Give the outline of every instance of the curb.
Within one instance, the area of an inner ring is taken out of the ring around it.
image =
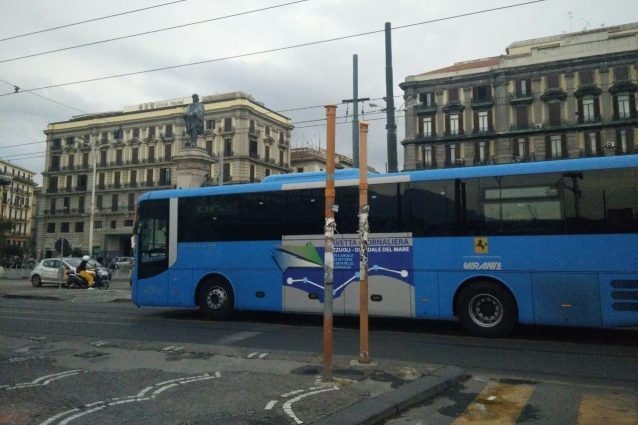
[[[334,414],[316,421],[313,425],[331,425],[335,424],[346,425],[373,425],[387,419],[412,406],[437,395],[461,380],[465,376],[465,372],[460,368],[452,366],[444,366],[433,374],[424,376],[412,382],[403,385],[396,389],[372,398],[366,399]]]
[[[63,299],[59,297],[54,296],[38,295],[31,295],[11,294],[5,294],[1,295],[1,297],[9,299],[26,299],[41,300],[58,301],[62,301]]]

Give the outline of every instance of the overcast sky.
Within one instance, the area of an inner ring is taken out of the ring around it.
[[[26,89],[204,61],[309,43],[383,29],[386,21],[396,27],[483,10],[522,3],[524,0],[457,0],[453,1],[413,0],[311,0],[177,29],[17,60],[8,59],[290,3],[294,0],[186,0],[143,11],[18,38],[0,41],[0,94],[14,92],[13,84]],[[74,115],[114,110],[144,102],[244,90],[275,111],[337,103],[337,152],[351,156],[351,106],[347,110],[340,100],[352,98],[352,54],[358,54],[359,74],[359,97],[380,98],[385,96],[385,52],[383,31],[379,33],[274,52],[106,80],[0,96],[0,157],[36,172],[39,183],[44,165],[44,130],[48,123],[68,120]],[[394,95],[403,95],[398,86],[406,77],[467,60],[504,54],[506,46],[515,41],[638,21],[638,0],[550,0],[491,12],[399,29],[392,31],[394,83]],[[54,27],[172,2],[168,0],[0,0],[0,39]],[[325,147],[325,121],[308,121],[325,119],[324,107],[281,112],[292,119],[296,128],[292,134],[292,146]],[[362,106],[370,122],[369,163],[382,172],[386,167],[385,114],[371,113],[386,106],[381,99]],[[397,110],[399,170],[404,162],[401,142],[404,132],[403,112]],[[395,99],[395,107],[402,109],[402,98]]]

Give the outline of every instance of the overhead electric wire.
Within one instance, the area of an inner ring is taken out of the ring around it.
[[[4,63],[59,52],[95,45],[146,35],[172,30],[200,24],[236,17],[249,14],[261,12],[291,5],[306,2],[311,0],[296,0],[290,2],[251,10],[208,19],[179,25],[122,36],[112,38],[103,40],[56,49],[7,59],[0,60],[0,63]]]
[[[302,43],[281,47],[211,59],[188,63],[187,64],[171,65],[163,67],[112,75],[56,84],[34,88],[20,90],[20,92],[29,92],[47,89],[112,79],[124,77],[187,67],[198,65],[254,56],[305,47],[323,44],[385,32],[385,29],[370,31],[310,42]],[[525,2],[476,11],[440,18],[394,27],[391,29],[394,31],[421,25],[449,20],[501,10],[548,1],[546,0],[532,0]],[[0,94],[0,97],[18,94],[13,92]]]
[[[0,42],[33,35],[55,30],[69,27],[101,20],[112,18],[129,14],[148,10],[178,3],[186,1],[187,0],[176,0],[170,2],[142,8],[119,13],[86,20],[77,22],[44,29],[13,36],[11,36],[0,39]]]
[[[57,104],[84,114],[88,113],[75,107],[56,100],[39,94],[34,92],[29,92],[29,94],[33,95],[53,103]],[[20,90],[20,87],[16,84],[12,83],[0,78],[0,81],[13,87],[14,87],[14,90]]]

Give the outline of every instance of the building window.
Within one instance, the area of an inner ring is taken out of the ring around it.
[[[547,89],[553,89],[560,88],[560,75],[556,74],[554,75],[550,75],[546,77],[547,87]]]
[[[139,128],[136,128],[132,129],[132,137],[135,138],[139,138],[140,134],[140,132]]]
[[[206,150],[209,156],[213,157],[213,141],[211,140],[206,140]]]
[[[59,171],[60,167],[60,156],[56,155],[55,155],[51,157],[50,171]]]
[[[103,195],[97,195],[96,200],[96,208],[98,211],[103,209]]]
[[[105,189],[105,173],[99,173],[98,178],[98,188],[101,189]]]
[[[285,150],[279,150],[279,164],[280,166],[284,166],[285,164],[284,158],[285,154]]]
[[[116,229],[117,227],[117,221],[115,220],[111,220],[110,223],[110,228],[112,229]]]
[[[63,200],[63,212],[67,214],[70,212],[70,204],[71,202],[70,197],[64,197]]]
[[[487,164],[488,160],[488,153],[489,146],[487,141],[480,141],[475,144],[475,164]]]
[[[66,191],[72,191],[72,181],[73,177],[69,175],[70,176],[66,176]]]
[[[485,110],[486,111],[478,111],[477,116],[477,126],[478,132],[485,132],[489,131],[488,115],[489,111]]]
[[[171,183],[171,169],[169,168],[161,168],[160,171],[160,185],[170,185]]]
[[[514,142],[513,146],[514,154],[514,162],[526,161],[529,157],[529,149],[528,142],[527,138],[517,138]]]
[[[459,100],[459,89],[457,88],[450,88],[452,89],[448,89],[448,102],[458,102]]]
[[[270,126],[266,126],[265,129],[265,134],[266,136],[270,136],[271,134],[271,128]]]
[[[256,125],[255,120],[249,120],[249,132],[250,134],[254,134],[256,130]]]
[[[51,198],[50,201],[50,214],[54,215],[56,212],[56,198]],[[7,194],[8,193],[4,192],[3,196],[7,196]],[[6,199],[4,199],[3,202],[6,202]]]
[[[69,154],[68,159],[68,166],[71,171],[74,167],[74,156],[73,154]]]
[[[83,233],[84,231],[84,222],[75,222],[75,232],[78,233]]]
[[[116,165],[123,165],[123,149],[117,149],[116,152]]]
[[[423,163],[425,168],[430,168],[435,167],[436,163],[435,156],[435,150],[434,146],[425,146],[423,152]]]
[[[516,96],[520,97],[524,97],[530,95],[531,93],[531,81],[526,79],[516,80],[516,85],[515,90]]]
[[[614,68],[614,77],[615,81],[626,81],[630,78],[628,78],[629,75],[627,66],[620,66]]]
[[[589,132],[585,134],[585,151],[587,156],[599,156],[602,152],[602,148],[600,142],[600,134],[597,132]]]
[[[100,151],[100,165],[101,167],[105,167],[108,165],[107,162],[107,153],[109,153],[105,150],[101,150],[103,151]]]
[[[85,213],[85,198],[84,196],[80,196],[78,199],[78,212],[82,214],[83,213]]]
[[[425,93],[420,93],[419,96],[419,101],[423,106],[428,107],[434,106],[434,93],[432,92],[427,92]]]
[[[266,169],[265,171],[265,175],[266,177],[271,175],[271,171],[270,169]],[[302,170],[303,172],[303,167]]]
[[[206,130],[214,130],[215,128],[215,120],[211,119],[210,120],[206,120]]]
[[[484,86],[479,86],[473,87],[473,101],[486,101],[491,100],[491,87],[487,85],[482,85]]]
[[[153,169],[148,169],[147,171],[146,182],[147,186],[153,186]]]
[[[60,232],[63,233],[69,233],[69,222],[62,222],[60,228]]]
[[[553,135],[548,137],[547,142],[546,151],[547,149],[547,159],[558,159],[566,157],[567,151],[566,153],[565,139],[564,135]]]
[[[459,155],[459,145],[455,143],[446,145],[446,165],[449,166],[458,165],[462,163],[462,161]]]
[[[616,96],[617,119],[627,119],[631,117],[630,100],[630,94],[624,93]]]
[[[633,130],[621,129],[617,131],[616,152],[617,154],[631,153],[634,151],[633,140]]]
[[[232,131],[232,118],[230,117],[226,118],[224,118],[224,130],[225,132],[229,132]]]
[[[135,187],[137,184],[137,170],[131,170],[130,172],[129,179],[130,185],[131,187]]]
[[[228,157],[233,156],[232,143],[232,138],[227,138],[225,139],[224,140],[224,156]]]
[[[582,112],[583,122],[591,122],[596,120],[594,105],[594,98],[589,97],[582,100]]]
[[[522,106],[517,106],[516,109],[516,121],[517,129],[526,129],[529,127],[528,112],[528,106],[524,105]]]
[[[121,186],[121,172],[118,171],[114,173],[114,188],[120,188]]]
[[[173,137],[173,126],[172,124],[169,124],[165,125],[165,134],[164,132],[165,137]]]
[[[556,102],[551,102],[547,103],[549,115],[549,126],[557,126],[561,125],[561,105],[560,100]]]
[[[164,161],[168,162],[172,161],[172,145],[168,144],[169,145],[165,145],[164,150]]]
[[[250,140],[249,143],[249,157],[252,158],[259,158],[258,151],[258,145],[256,140]]]
[[[128,196],[128,211],[134,211],[135,209],[135,194],[133,193],[129,193]]]
[[[123,130],[121,129],[119,129],[114,131],[114,139],[119,140],[123,139]]]
[[[154,138],[155,136],[155,127],[149,127],[147,130],[147,138]]]
[[[255,182],[256,169],[255,165],[252,165],[251,163],[249,171],[249,176],[250,182]]]
[[[223,168],[223,181],[226,182],[230,181],[231,179],[231,164],[229,163],[224,163]]]
[[[153,146],[149,146],[148,149],[148,154],[147,159],[149,163],[151,163],[155,161],[155,147]]]
[[[593,70],[589,69],[591,70],[584,70],[579,72],[580,85],[588,85],[593,84],[594,80],[594,75]]]
[[[270,153],[271,147],[267,145],[265,146],[264,147],[264,158],[266,162],[269,162],[270,160]]]
[[[118,194],[114,194],[112,195],[111,210],[113,212],[117,212],[118,210]]]
[[[134,147],[133,149],[132,147],[132,163],[134,164],[138,164],[139,160],[139,149],[138,147]]]
[[[55,233],[56,231],[56,224],[54,223],[47,223],[47,233]]]
[[[132,227],[134,223],[134,221],[130,219],[126,219],[128,220],[124,220],[124,226],[127,227]]]
[[[102,228],[102,221],[100,220],[96,220],[98,221],[94,221],[94,229],[97,230],[101,230]]]
[[[420,125],[418,130],[421,137],[432,137],[433,135],[433,118],[432,116],[428,116],[426,117],[422,117],[420,121]]]
[[[459,114],[457,113],[451,113],[453,114],[449,114],[449,123],[448,134],[451,135],[458,135],[459,133]]]

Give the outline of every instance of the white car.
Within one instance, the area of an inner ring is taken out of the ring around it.
[[[82,259],[73,257],[65,258],[51,258],[40,261],[31,272],[30,277],[31,282],[34,287],[38,287],[44,284],[55,284],[64,283],[66,279],[65,273],[60,269],[69,270],[75,270],[80,263]],[[96,269],[101,279],[106,280],[110,280],[110,271],[93,260],[89,260],[89,267]]]

